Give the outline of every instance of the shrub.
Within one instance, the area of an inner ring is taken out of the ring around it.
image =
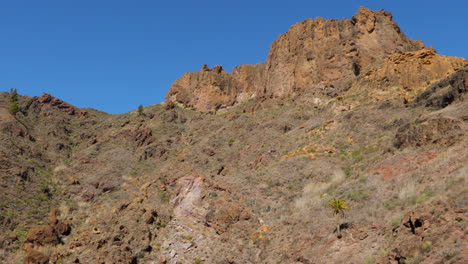
[[[139,105],[138,108],[138,116],[142,116],[143,114],[144,109],[142,105]]]
[[[422,243],[422,247],[423,251],[427,252],[431,250],[432,248],[432,241],[425,241]]]
[[[413,257],[406,259],[404,263],[407,264],[419,264],[424,258],[424,257],[420,252],[416,252]]]
[[[19,110],[18,103],[16,102],[11,102],[10,105],[9,110],[10,114],[15,115],[16,115],[16,114]]]
[[[15,88],[11,88],[10,91],[10,101],[9,110],[10,114],[15,115],[19,110],[18,102],[18,98],[17,89]]]
[[[18,225],[13,232],[17,237],[20,242],[24,242],[24,241],[26,238],[28,232],[26,227],[23,225]]]
[[[343,218],[344,216],[344,210],[350,209],[349,208],[346,203],[346,201],[335,197],[329,201],[328,206],[333,212],[334,215],[341,215]]]

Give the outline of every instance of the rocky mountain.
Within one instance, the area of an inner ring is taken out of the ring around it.
[[[266,63],[238,66],[230,74],[217,65],[212,69],[204,65],[200,71],[186,74],[172,84],[166,102],[119,115],[112,115],[92,109],[80,109],[47,94],[38,97],[18,96],[18,111],[11,112],[11,93],[0,93],[0,263],[342,263],[466,263],[468,259],[466,224],[467,218],[468,132],[468,60],[438,55],[435,50],[405,36],[388,12],[360,8],[352,18],[340,20],[308,19],[295,25],[273,42]],[[330,201],[342,201],[341,207],[330,207]]]
[[[393,87],[404,89],[420,89],[427,86],[427,82],[433,82],[447,76],[468,62],[464,59],[437,55],[433,48],[424,48],[424,43],[407,38],[392,19],[392,14],[383,10],[378,12],[361,7],[351,19],[335,20],[326,20],[322,18],[308,19],[293,26],[272,43],[266,63],[252,65],[244,65],[234,68],[232,73],[225,72],[220,65],[211,70],[205,64],[199,72],[186,73],[172,85],[167,95],[167,100],[199,111],[208,112],[235,105],[256,97],[282,97],[305,92],[313,92],[335,97],[350,89],[363,86],[367,89],[383,89]]]

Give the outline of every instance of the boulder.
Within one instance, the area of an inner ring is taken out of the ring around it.
[[[49,225],[34,225],[36,226],[32,226],[27,235],[26,239],[26,243],[31,243],[36,245],[57,244],[59,241],[58,235],[53,227]]]

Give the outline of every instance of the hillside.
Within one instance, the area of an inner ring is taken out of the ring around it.
[[[0,93],[0,263],[318,263],[468,263],[468,252],[465,225],[467,220],[468,130],[468,60],[440,55],[432,48],[406,37],[388,12],[360,8],[352,18],[340,20],[308,19],[295,25],[273,42],[266,62],[254,65],[242,65],[228,72],[218,65],[212,69],[205,65],[197,72],[186,73],[169,88],[166,102],[119,115],[112,115],[92,109],[79,109],[48,94],[37,97],[19,96],[19,113],[9,114],[10,93]],[[348,206],[343,217],[336,217],[327,205],[335,197],[344,200]]]

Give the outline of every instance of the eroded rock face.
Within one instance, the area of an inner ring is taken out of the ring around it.
[[[262,91],[264,79],[263,77],[264,69],[264,63],[252,65],[244,65],[234,68],[233,73],[226,72],[218,65],[211,69],[206,65],[203,65],[201,70],[197,72],[187,72],[179,79],[174,82],[169,91],[166,97],[168,102],[175,102],[183,105],[203,112],[207,112],[232,105],[250,98],[257,95],[258,91]]]
[[[355,86],[374,88],[383,90],[387,90],[391,88],[401,88],[407,91],[418,91],[423,89],[435,81],[439,80],[450,75],[457,69],[468,63],[468,61],[462,58],[445,56],[440,55],[431,47],[411,52],[398,53],[387,57],[381,65],[372,68],[360,77]]]
[[[464,59],[439,55],[431,48],[424,48],[424,43],[407,38],[394,21],[391,13],[384,11],[374,11],[361,7],[351,19],[327,20],[319,17],[313,20],[309,19],[294,25],[285,33],[281,35],[273,42],[266,62],[253,65],[242,65],[234,68],[232,73],[225,72],[220,65],[211,69],[205,64],[199,72],[188,72],[174,82],[166,97],[167,101],[204,112],[208,112],[227,107],[254,97],[282,97],[305,91],[333,97],[347,90],[352,86],[378,88],[384,89],[393,86],[416,89],[424,88],[430,83],[445,77],[468,62]]]
[[[202,185],[203,179],[199,177],[191,176],[179,179],[178,184],[178,193],[177,197],[173,200],[174,206],[174,215],[179,219],[185,221],[191,221],[195,222],[199,221],[203,221],[204,216],[206,215],[206,211],[202,205]]]

